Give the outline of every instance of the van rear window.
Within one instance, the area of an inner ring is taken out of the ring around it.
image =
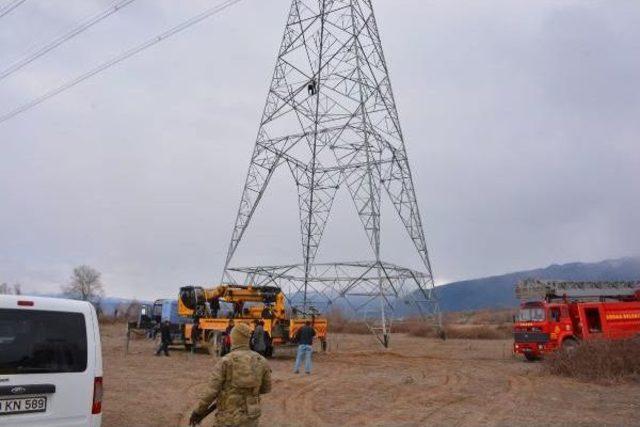
[[[84,314],[77,313],[11,309],[0,309],[0,374],[21,374],[71,372],[81,372],[85,370],[87,365],[87,340]]]

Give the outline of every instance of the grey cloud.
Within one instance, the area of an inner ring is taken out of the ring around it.
[[[472,277],[566,261],[600,259],[640,252],[640,234],[638,230],[640,150],[638,145],[640,102],[640,8],[636,2],[558,2],[377,0],[376,8],[390,69],[438,281]],[[86,262],[102,270],[109,294],[141,297],[172,296],[181,283],[214,283],[219,278],[250,155],[289,4],[288,0],[265,2],[247,1],[171,40],[165,42],[1,126],[0,187],[0,280],[24,282],[26,289],[49,291],[67,280],[73,266]],[[80,37],[0,84],[0,109],[7,110],[211,5],[211,1],[183,2],[139,0]],[[0,22],[0,58],[7,61],[111,3],[109,1],[30,1]],[[299,257],[294,188],[285,176],[275,181],[240,252],[241,261],[272,262]],[[342,242],[340,237],[359,225],[350,205],[339,206],[320,255],[328,259],[340,255],[362,258],[363,235]],[[401,231],[387,211],[385,251],[398,260],[412,260],[411,249],[397,237]]]

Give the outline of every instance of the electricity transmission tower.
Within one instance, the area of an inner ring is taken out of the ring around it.
[[[286,291],[290,303],[299,305],[305,314],[340,301],[357,313],[362,313],[372,332],[387,347],[393,313],[407,312],[405,305],[413,305],[423,317],[441,323],[425,236],[388,71],[371,0],[293,0],[261,122],[227,255],[224,274],[225,281],[258,285],[277,285]],[[289,265],[248,267],[231,267],[231,261],[275,170],[282,167],[288,168],[297,188],[302,248],[302,263]],[[337,191],[345,187],[352,199],[371,246],[373,260],[368,261],[323,263],[314,263]],[[422,262],[424,270],[418,271],[381,261],[380,209],[382,192],[387,194]]]

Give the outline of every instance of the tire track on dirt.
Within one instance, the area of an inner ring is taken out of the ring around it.
[[[519,374],[511,374],[507,379],[506,390],[498,395],[493,401],[489,410],[485,416],[485,421],[488,423],[492,421],[504,423],[521,405],[525,405],[531,398],[534,394],[535,387],[532,379],[525,375]]]
[[[292,373],[278,379],[277,382],[280,389],[277,395],[272,395],[265,398],[269,405],[281,409],[277,415],[277,421],[272,418],[273,425],[298,425],[313,426],[330,424],[325,419],[325,415],[318,410],[317,403],[330,394],[331,381],[336,373],[342,372],[343,368],[337,367],[331,370],[331,375],[325,374],[316,370],[312,375]],[[322,372],[328,367],[323,366]]]
[[[461,426],[483,426],[502,425],[513,419],[513,415],[519,406],[526,404],[531,399],[534,394],[535,386],[533,381],[528,376],[529,371],[521,372],[513,372],[512,368],[505,369],[502,365],[503,370],[512,372],[505,372],[505,376],[500,381],[499,388],[488,395],[483,396],[484,403],[482,411],[480,411],[472,417],[467,419]]]
[[[453,363],[460,366],[453,369],[438,358],[418,356],[409,356],[388,352],[369,352],[369,354],[360,353],[354,358],[342,359],[340,363],[357,364],[361,366],[374,366],[379,370],[387,369],[389,373],[402,372],[400,376],[392,374],[386,383],[390,383],[389,388],[381,393],[393,398],[384,402],[384,407],[395,408],[390,411],[385,411],[375,420],[378,425],[408,425],[402,415],[411,412],[416,418],[410,425],[422,425],[431,424],[431,418],[440,419],[446,413],[446,409],[468,400],[469,396],[460,393],[460,389],[467,388],[469,381],[469,377],[461,373],[462,362],[458,361]],[[371,423],[371,414],[365,412],[351,418],[347,424],[360,424],[365,425]],[[442,424],[451,424],[450,420]]]

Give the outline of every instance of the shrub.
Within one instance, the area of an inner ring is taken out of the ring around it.
[[[468,326],[460,325],[448,325],[444,327],[447,338],[470,339],[504,339],[512,337],[512,332],[511,328],[506,326],[486,325],[472,325]]]
[[[449,324],[443,326],[446,338],[457,339],[504,339],[512,337],[512,328],[508,325],[457,325]],[[405,325],[406,332],[412,336],[421,337],[438,338],[439,334],[436,328],[426,323],[415,321]]]
[[[510,320],[512,316],[510,310],[494,311],[486,310],[481,312],[447,313],[444,318],[444,330],[447,338],[460,339],[503,339],[512,338],[512,323],[504,323],[505,319]],[[391,323],[391,333],[405,333],[415,337],[432,338],[440,338],[439,330],[431,324],[416,317]],[[350,320],[339,310],[332,310],[327,316],[329,323],[329,329],[331,333],[369,334],[369,329],[363,320]],[[487,319],[497,323],[486,324]],[[477,324],[480,319],[484,323]]]
[[[433,326],[423,322],[415,322],[409,325],[408,324],[407,332],[409,335],[417,337],[434,338],[438,338],[438,333],[437,329]]]
[[[640,337],[631,339],[611,341],[603,340],[593,340],[581,342],[571,351],[558,351],[546,357],[543,363],[544,369],[551,374],[575,378],[581,380],[605,383],[610,382],[618,382],[628,380],[640,381]]]
[[[443,313],[443,321],[447,324],[473,324],[477,325],[511,323],[516,310],[510,309],[485,309],[483,310],[461,312],[451,312]]]
[[[329,332],[334,333],[364,334],[369,334],[370,331],[365,322],[361,320],[348,319],[340,310],[333,310],[327,314]]]

